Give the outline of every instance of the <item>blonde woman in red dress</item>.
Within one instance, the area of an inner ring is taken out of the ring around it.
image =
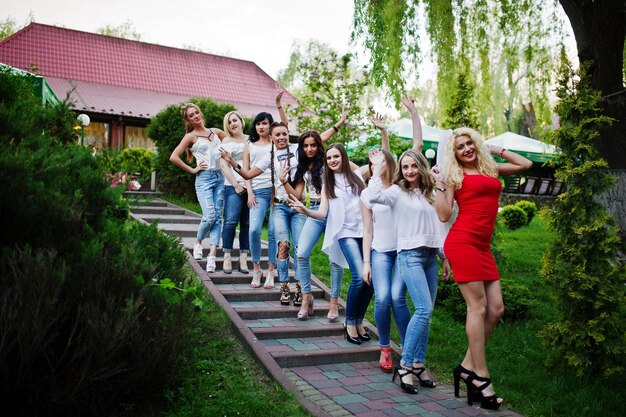
[[[436,191],[435,204],[440,221],[450,220],[455,199],[459,209],[458,216],[447,236],[444,246],[444,252],[451,265],[453,274],[467,305],[466,332],[468,340],[468,349],[462,363],[454,369],[455,395],[459,395],[458,387],[462,379],[468,387],[468,404],[479,400],[482,408],[497,410],[503,402],[495,393],[485,358],[485,346],[496,325],[504,313],[504,308],[497,266],[490,250],[490,244],[497,216],[499,195],[502,187],[498,176],[516,174],[532,167],[532,162],[520,155],[502,148],[487,145],[480,133],[468,128],[458,128],[446,139],[445,150],[446,160],[442,167],[433,166],[432,173],[436,180]],[[507,162],[497,164],[491,155],[498,155]]]

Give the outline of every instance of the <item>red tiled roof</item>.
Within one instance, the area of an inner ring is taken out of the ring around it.
[[[218,102],[235,104],[241,112],[250,116],[259,111],[274,111],[276,82],[253,62],[85,32],[36,23],[32,23],[25,28],[0,42],[0,61],[15,67],[29,70],[34,65],[40,75],[46,77],[59,97],[64,98],[71,79],[78,86],[73,97],[77,99],[76,108],[94,112],[120,114],[127,112],[152,116],[168,104],[181,102],[196,96],[207,96]],[[296,98],[287,92],[282,99],[284,103],[296,104]]]

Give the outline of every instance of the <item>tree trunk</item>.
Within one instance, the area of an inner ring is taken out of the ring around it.
[[[589,70],[591,74],[592,87],[600,91],[604,97],[623,90],[623,55],[625,31],[625,11],[626,7],[623,0],[559,0],[570,21],[576,40],[579,60],[590,64]],[[617,121],[611,127],[603,129],[601,139],[598,143],[598,148],[604,158],[608,161],[611,168],[626,168],[626,155],[624,129],[624,122],[626,122],[626,101],[623,93],[604,100],[602,104],[606,115],[613,117]]]
[[[536,129],[536,116],[532,102],[530,102],[522,105],[523,112],[523,116],[520,128],[520,134],[527,137],[537,140],[539,139],[539,135]]]

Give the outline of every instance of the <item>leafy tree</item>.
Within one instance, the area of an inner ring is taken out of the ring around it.
[[[104,35],[140,41],[142,36],[136,29],[133,24],[131,20],[126,20],[125,22],[117,26],[109,25],[104,26],[97,29],[97,33]]]
[[[474,86],[468,76],[468,72],[467,67],[465,67],[458,75],[451,99],[450,106],[446,109],[445,117],[442,126],[447,129],[452,129],[463,126],[469,127],[477,129],[479,125],[477,115],[475,110],[476,102],[474,98]]]
[[[159,189],[178,195],[195,196],[194,177],[176,166],[169,161],[169,157],[184,135],[184,122],[181,114],[182,104],[168,106],[151,119],[150,123],[147,127],[147,135],[155,141],[157,152],[155,167],[158,173],[157,177]],[[222,128],[224,114],[235,109],[233,105],[227,104],[218,104],[209,98],[195,98],[190,100],[200,108],[205,118],[206,127],[215,127]],[[186,156],[181,156],[184,160]]]
[[[17,23],[13,18],[9,16],[7,18],[0,22],[0,40],[4,39],[10,36],[19,30]]]
[[[545,125],[549,124],[548,88],[558,59],[551,54],[562,35],[560,4],[568,17],[576,39],[580,62],[590,62],[591,86],[606,95],[623,90],[625,11],[620,1],[568,0],[551,1],[533,0],[510,1],[484,0],[461,1],[455,0],[354,0],[354,31],[352,37],[363,41],[371,56],[371,78],[378,86],[387,85],[396,100],[403,94],[408,73],[415,70],[420,60],[419,34],[424,28],[433,47],[429,49],[438,68],[438,95],[441,101],[441,108],[447,108],[449,97],[446,86],[450,84],[450,69],[456,66],[461,54],[468,56],[473,66],[472,72],[481,75],[478,85],[478,101],[481,109],[492,108],[489,120],[481,120],[481,130],[487,133],[511,123],[508,117],[513,109],[512,100],[523,93],[533,102],[540,122]],[[611,167],[623,168],[626,163],[622,121],[626,120],[624,100],[611,100],[602,104],[620,123],[602,132],[603,139],[598,145]],[[420,19],[421,5],[425,8],[425,19]]]
[[[607,376],[625,371],[626,337],[626,266],[615,262],[620,243],[617,227],[613,218],[593,197],[612,188],[615,179],[606,172],[607,164],[594,146],[599,136],[600,129],[610,123],[610,119],[602,115],[599,107],[600,93],[590,87],[591,75],[584,65],[578,75],[564,64],[557,94],[560,100],[556,108],[560,118],[561,127],[554,133],[554,144],[562,150],[553,163],[556,167],[556,178],[565,182],[566,191],[557,197],[550,210],[546,211],[548,225],[558,236],[545,254],[542,274],[552,289],[557,311],[556,320],[545,327],[543,335],[548,344],[556,348],[565,362],[576,369],[579,375],[590,373]]]

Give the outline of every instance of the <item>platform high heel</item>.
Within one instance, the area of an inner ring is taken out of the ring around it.
[[[460,397],[460,392],[459,388],[460,384],[460,381],[462,381],[466,384],[466,388],[468,397],[468,404],[472,405],[472,401],[480,401],[481,396],[480,393],[472,389],[469,382],[470,376],[475,375],[473,371],[468,370],[460,364],[455,368],[453,369],[454,383],[454,393],[456,397]],[[461,374],[467,374],[466,378],[462,378]]]
[[[409,394],[417,394],[418,392],[417,388],[412,384],[410,384],[403,382],[402,378],[409,374],[413,374],[412,369],[407,369],[400,366],[396,366],[393,373],[392,382],[396,382],[395,381],[397,375],[400,379],[400,386],[403,391]]]
[[[496,392],[492,395],[486,396],[482,393],[486,388],[493,384],[491,378],[481,377],[474,373],[474,374],[467,378],[468,384],[471,384],[471,388],[474,394],[478,394],[480,402],[481,408],[492,410],[498,410],[502,403],[503,402],[498,402],[498,398]],[[474,380],[478,381],[483,383],[477,386],[471,382]],[[468,404],[472,406],[472,400],[468,396]],[[478,399],[473,400],[478,402]]]
[[[345,336],[347,341],[353,344],[360,345],[361,343],[361,341],[357,335],[357,337],[353,337],[350,335],[349,334],[347,329],[347,325],[344,323]]]

